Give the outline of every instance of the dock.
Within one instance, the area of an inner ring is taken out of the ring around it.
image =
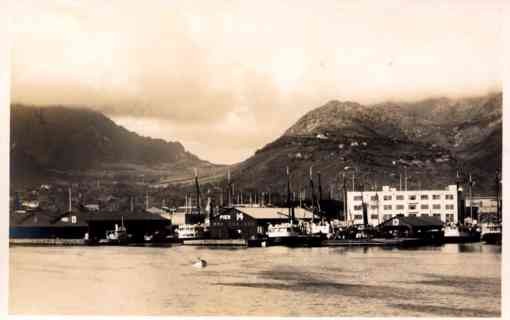
[[[413,238],[399,238],[391,239],[377,238],[372,239],[346,240],[326,240],[322,242],[321,246],[415,246],[436,244],[438,242],[434,242],[427,239]]]
[[[78,246],[85,245],[85,239],[61,239],[43,238],[39,239],[38,237],[33,239],[9,239],[9,245],[29,245],[33,246],[34,245],[47,246],[51,245],[64,246]]]
[[[248,242],[244,239],[201,239],[197,240],[185,240],[183,241],[183,245],[205,246],[237,246],[246,247],[248,246]]]

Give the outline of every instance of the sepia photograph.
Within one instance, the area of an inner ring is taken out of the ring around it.
[[[9,316],[40,316],[333,317],[502,318],[503,115],[504,35],[505,1],[331,0],[318,1],[162,0],[138,1],[104,0],[8,0],[9,62],[5,160],[9,168],[4,184],[6,229],[6,310]]]

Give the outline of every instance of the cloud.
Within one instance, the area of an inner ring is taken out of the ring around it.
[[[42,105],[54,104],[87,106],[103,112],[140,133],[182,142],[191,151],[212,161],[233,162],[241,160],[282,133],[304,113],[333,99],[370,103],[388,99],[413,99],[433,95],[452,95],[475,94],[499,88],[501,84],[502,49],[501,16],[502,1],[483,3],[479,1],[449,2],[388,1],[383,4],[370,1],[324,1],[313,5],[308,1],[251,2],[211,1],[201,3],[182,1],[152,1],[148,3],[119,1],[11,1],[9,26],[12,39],[11,101]]]

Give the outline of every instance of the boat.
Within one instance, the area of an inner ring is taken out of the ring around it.
[[[105,237],[106,238],[101,241],[100,240],[100,244],[119,245],[127,244],[130,242],[131,236],[127,231],[126,227],[124,225],[123,221],[123,217],[121,217],[121,224],[120,226],[116,224],[115,223],[114,230],[110,230],[106,231]]]
[[[456,243],[477,242],[480,240],[480,228],[476,225],[454,224],[446,224],[444,230],[444,241],[448,243]]]
[[[286,168],[287,180],[287,204],[289,211],[288,222],[273,225],[269,223],[266,235],[267,239],[266,245],[272,246],[276,245],[280,245],[292,247],[305,246],[320,246],[322,238],[319,234],[315,235],[307,232],[306,227],[304,223],[298,223],[296,219],[295,220],[294,208],[291,202],[290,193],[291,195],[290,186],[290,172],[288,167]],[[310,169],[310,178],[312,177],[311,168]]]
[[[331,239],[333,236],[332,227],[330,223],[326,221],[321,221],[317,222],[311,222],[308,226],[308,233],[314,235],[318,236],[324,239]]]
[[[271,223],[268,227],[267,234],[267,241],[266,245],[271,246],[280,245],[292,247],[303,246],[320,246],[322,238],[318,235],[307,234],[303,224],[287,223],[280,223],[282,224],[271,225]]]
[[[197,260],[193,262],[192,266],[196,268],[205,268],[207,266],[207,262],[204,260],[200,258],[197,258]]]
[[[199,239],[203,238],[204,234],[204,227],[200,224],[182,224],[184,225],[179,225],[176,231],[178,239],[181,241],[186,240],[190,240]]]
[[[502,227],[501,223],[497,222],[488,222],[486,223],[482,223],[481,226],[481,240],[488,244],[499,244],[499,246],[502,242]]]

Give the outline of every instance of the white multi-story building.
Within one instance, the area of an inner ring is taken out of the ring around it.
[[[379,191],[351,191],[347,192],[347,217],[350,222],[356,224],[363,224],[363,216],[362,203],[366,203],[368,216],[368,224],[372,225],[376,225],[393,217],[400,214],[407,216],[433,216],[438,217],[444,222],[450,222],[457,223],[457,193],[455,185],[450,185],[444,190],[415,190],[399,191],[396,189],[385,186]]]

